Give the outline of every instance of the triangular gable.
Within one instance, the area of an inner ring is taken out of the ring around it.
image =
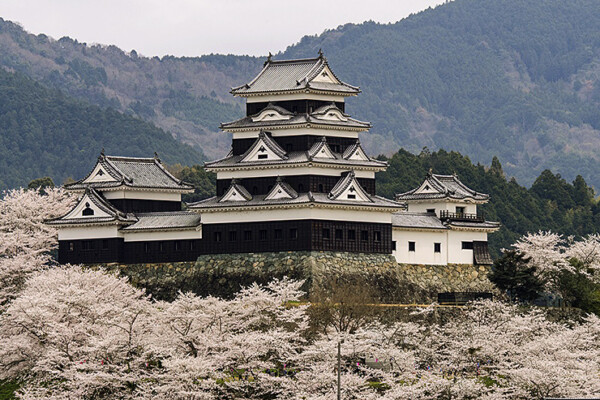
[[[359,183],[353,171],[351,171],[337,183],[335,187],[330,191],[329,198],[333,200],[343,200],[367,202],[372,202],[372,200],[367,192],[362,187]]]
[[[243,202],[251,200],[252,196],[242,185],[238,183],[237,179],[233,179],[231,185],[219,201],[220,202]]]
[[[439,193],[445,193],[444,189],[439,188],[437,184],[429,179],[428,178],[424,180],[424,182],[412,193],[415,194],[423,194],[428,193],[426,194]]]
[[[109,173],[107,168],[104,166],[102,162],[98,162],[95,167],[89,175],[81,182],[83,183],[106,182],[118,182],[119,180],[114,177]]]
[[[320,141],[314,143],[308,153],[310,158],[332,159],[336,158],[326,141],[326,137],[322,137]]]
[[[309,82],[320,82],[337,84],[341,84],[341,83],[336,77],[331,70],[328,65],[325,65],[323,69],[312,78]]]
[[[241,162],[261,161],[282,160],[287,159],[286,153],[276,142],[263,132],[260,132],[256,142],[249,148],[247,152],[243,154]]]
[[[283,180],[278,176],[276,184],[266,196],[264,200],[288,199],[293,199],[298,197],[298,193],[288,184],[282,181]]]
[[[99,202],[98,199],[92,197],[92,195],[87,191],[82,197],[75,207],[67,214],[63,217],[61,219],[65,220],[74,219],[97,218],[115,217],[115,214],[113,213]]]
[[[360,144],[358,139],[355,144],[351,146],[347,147],[343,154],[343,158],[347,160],[370,161],[370,159]]]

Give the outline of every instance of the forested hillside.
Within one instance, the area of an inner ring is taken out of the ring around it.
[[[600,45],[600,3],[596,0],[457,0],[411,16],[395,24],[348,24],[316,36],[306,37],[275,58],[313,57],[321,47],[338,75],[350,83],[360,85],[364,92],[356,99],[351,99],[348,111],[359,119],[372,121],[374,128],[362,139],[372,154],[390,154],[402,147],[417,153],[422,148],[456,150],[476,161],[486,162],[496,155],[503,161],[507,175],[517,177],[520,183],[530,185],[544,169],[551,169],[572,181],[579,173],[593,186],[600,187]],[[100,106],[109,106],[145,119],[169,131],[178,139],[203,149],[206,157],[212,159],[225,154],[229,147],[229,135],[216,133],[219,122],[231,120],[242,114],[241,102],[228,94],[229,87],[246,82],[259,71],[264,58],[241,56],[211,55],[193,58],[161,57],[146,58],[133,51],[126,53],[114,46],[87,45],[68,38],[54,40],[44,35],[30,35],[16,24],[0,20],[0,67],[25,73],[35,79]]]
[[[202,155],[189,146],[176,141],[172,136],[149,123],[110,109],[104,109],[75,100],[54,89],[48,89],[20,74],[13,74],[0,70],[0,191],[9,188],[26,185],[30,180],[43,176],[51,176],[59,185],[68,177],[81,178],[91,169],[102,148],[110,155],[151,156],[157,150],[163,160],[169,163],[198,163]]]

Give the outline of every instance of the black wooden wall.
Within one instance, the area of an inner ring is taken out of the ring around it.
[[[295,190],[300,193],[305,193],[309,191],[319,193],[317,192],[329,193],[331,190],[341,178],[340,176],[306,175],[298,175],[294,176],[288,176],[284,177],[285,182],[289,184]],[[267,194],[276,183],[276,177],[270,177],[249,178],[239,179],[240,183],[253,195]],[[375,195],[375,179],[369,178],[357,178],[360,185],[371,195]],[[231,183],[230,179],[217,180],[217,195],[222,196],[229,187]]]

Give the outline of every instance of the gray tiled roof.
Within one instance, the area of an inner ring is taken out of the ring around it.
[[[221,124],[220,128],[226,131],[231,130],[245,129],[249,128],[258,129],[262,127],[269,128],[279,128],[303,126],[309,124],[312,126],[337,127],[347,128],[355,130],[367,130],[371,127],[371,123],[358,120],[345,115],[346,121],[337,120],[330,120],[323,118],[324,114],[315,112],[308,114],[309,113],[292,114],[291,118],[287,119],[276,120],[258,121],[254,122],[252,118],[259,114],[245,117],[235,121]]]
[[[328,65],[327,60],[322,56],[316,57],[318,58],[275,61],[269,59],[265,64],[261,72],[249,83],[238,87],[232,88],[231,93],[235,95],[245,95],[275,92],[287,92],[311,89],[317,91],[337,92],[350,95],[359,93],[359,88],[350,85],[340,81],[342,83],[310,82]]]
[[[298,194],[298,197],[290,199],[283,199],[265,200],[266,195],[255,195],[251,200],[243,202],[219,202],[219,197],[214,197],[194,203],[188,204],[189,208],[196,210],[219,208],[234,208],[284,205],[313,204],[353,206],[398,209],[403,208],[403,205],[391,200],[378,196],[371,196],[372,202],[367,203],[360,201],[330,199],[327,193],[317,193],[309,192]]]
[[[415,193],[418,188],[412,190],[401,194],[396,194],[396,200],[400,201],[438,199],[454,199],[458,200],[467,199],[472,199],[478,201],[486,201],[489,199],[489,195],[477,192],[469,188],[460,181],[456,175],[442,175],[429,173],[427,176],[425,181],[430,188],[436,191],[435,193]]]
[[[125,213],[117,209],[102,196],[102,195],[92,188],[87,187],[85,190],[84,194],[78,203],[66,214],[60,217],[44,221],[50,225],[58,225],[101,224],[111,223],[112,222],[125,224],[132,223],[136,221],[134,214],[130,213]],[[66,219],[65,217],[71,213],[82,202],[86,195],[89,200],[101,210],[110,216],[98,217],[79,217]]]
[[[422,229],[441,229],[446,230],[448,229],[435,214],[425,213],[419,213],[399,212],[392,215],[392,225],[395,227],[407,228]]]
[[[201,224],[201,217],[198,213],[182,211],[179,212],[175,211],[173,212],[140,213],[136,214],[137,222],[122,229],[124,231],[148,231],[165,230],[188,229],[193,229],[197,227]]]
[[[123,186],[139,188],[192,191],[194,187],[177,179],[167,171],[157,157],[149,158],[142,158],[107,156],[101,154],[96,163],[101,165],[115,181],[109,182],[96,182],[84,183],[94,169],[84,178],[74,183],[65,185],[65,189],[79,190],[87,187],[91,187],[99,189]]]
[[[498,229],[502,225],[498,222],[486,221],[482,222],[460,221],[449,221],[445,224],[450,227],[467,228],[493,229]]]

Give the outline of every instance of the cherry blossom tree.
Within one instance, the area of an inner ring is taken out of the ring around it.
[[[44,224],[44,220],[66,214],[73,206],[76,199],[61,188],[45,188],[43,193],[39,190],[16,189],[3,193],[0,199],[0,307],[4,306],[15,296],[27,277],[33,272],[45,268],[50,260],[50,252],[58,246],[56,229],[48,225]]]

